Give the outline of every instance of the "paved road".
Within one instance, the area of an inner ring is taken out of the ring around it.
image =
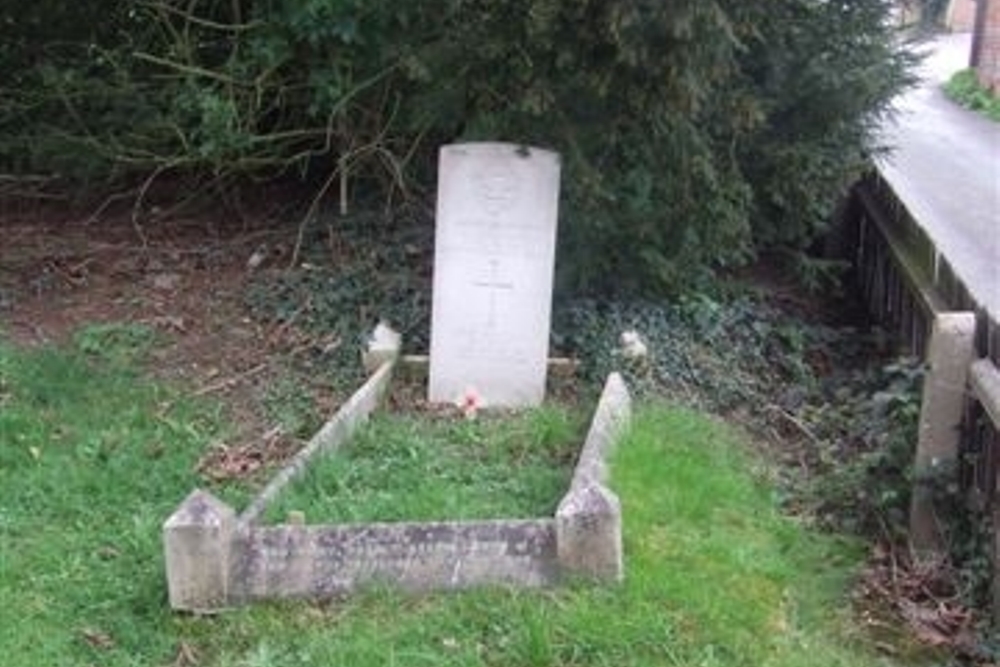
[[[1000,320],[1000,125],[956,105],[944,96],[941,86],[953,73],[967,66],[970,49],[970,35],[966,33],[937,37],[929,46],[931,54],[922,66],[922,84],[897,100],[898,116],[883,129],[883,141],[896,149],[880,163],[881,171],[903,203],[932,239],[977,301]]]

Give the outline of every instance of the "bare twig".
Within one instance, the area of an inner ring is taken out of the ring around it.
[[[320,202],[333,183],[337,178],[340,171],[340,166],[344,162],[340,162],[327,179],[314,197],[300,223],[298,227],[296,240],[289,263],[289,268],[293,268],[298,262],[299,257],[306,227],[315,214]]]
[[[0,174],[0,182],[4,182],[25,183],[29,182],[40,183],[45,183],[55,179],[53,176],[43,175],[37,175],[25,174],[21,175],[15,174]]]
[[[812,431],[812,430],[799,419],[786,410],[775,404],[770,404],[765,406],[765,410],[775,412],[784,419],[795,427],[815,444],[821,444],[820,439]]]
[[[243,23],[238,19],[242,18],[237,14],[237,23],[229,24],[221,23],[197,16],[193,12],[184,10],[163,2],[140,1],[139,4],[150,9],[161,11],[178,16],[193,24],[206,28],[223,31],[242,32],[263,26],[264,22],[260,20]],[[238,11],[239,4],[235,1],[232,6]]]
[[[165,171],[173,167],[174,163],[167,163],[157,167],[144,182],[140,187],[133,205],[131,220],[133,226],[142,244],[144,251],[148,246],[148,241],[139,219],[139,215],[143,201],[148,190],[157,177]]]
[[[228,85],[234,85],[244,87],[252,87],[251,83],[242,82],[222,73],[207,69],[194,65],[189,65],[173,61],[150,54],[137,51],[131,54],[134,58],[155,64],[181,72],[186,74],[200,76],[212,79]]]
[[[87,218],[83,223],[85,227],[97,221],[100,215],[112,204],[116,201],[133,197],[136,195],[136,188],[131,188],[126,191],[109,195]]]
[[[292,314],[289,318],[278,326],[268,337],[269,344],[273,345],[278,342],[281,336],[291,327],[301,314],[310,308],[312,304],[312,298],[311,296],[306,299],[306,302],[295,311]]]
[[[257,374],[266,369],[268,365],[267,363],[262,363],[247,370],[228,377],[213,383],[204,386],[194,391],[192,395],[198,397],[223,389],[228,388]]]

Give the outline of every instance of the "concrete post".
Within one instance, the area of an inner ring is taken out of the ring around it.
[[[236,529],[236,515],[234,510],[208,492],[195,489],[163,525],[163,535],[170,604],[173,609],[200,612],[218,611],[227,606],[229,597],[230,554]]]
[[[910,537],[911,547],[917,556],[934,556],[944,552],[945,544],[933,506],[932,490],[926,479],[937,471],[953,465],[957,460],[961,422],[969,369],[974,356],[975,314],[971,312],[951,312],[935,314],[927,354],[928,371],[923,384],[918,441],[914,464],[914,481],[910,517]]]
[[[561,500],[555,516],[556,526],[557,558],[562,571],[568,575],[601,580],[620,581],[623,577],[623,557],[620,501],[614,493],[601,484],[588,484],[575,487]]]

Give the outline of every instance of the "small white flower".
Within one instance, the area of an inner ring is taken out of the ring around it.
[[[401,335],[383,322],[380,322],[369,337],[365,347],[362,351],[362,363],[367,372],[371,373],[378,369],[381,365],[398,357],[401,346]]]
[[[401,343],[401,335],[385,323],[380,321],[371,334],[368,344],[369,350],[373,351],[388,350],[394,350],[399,348]]]
[[[630,360],[644,360],[648,355],[648,350],[639,333],[633,330],[629,330],[622,333],[620,337],[621,352],[623,357]]]

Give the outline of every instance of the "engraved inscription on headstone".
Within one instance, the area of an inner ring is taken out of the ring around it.
[[[429,395],[433,402],[451,402],[473,389],[487,405],[516,406],[539,404],[543,398],[548,347],[560,171],[558,155],[549,151],[500,143],[445,145],[440,156],[436,233]]]
[[[506,163],[493,163],[485,165],[483,169],[471,175],[476,189],[480,204],[488,216],[495,217],[504,211],[509,209],[512,202],[517,198],[519,184],[515,174]]]

